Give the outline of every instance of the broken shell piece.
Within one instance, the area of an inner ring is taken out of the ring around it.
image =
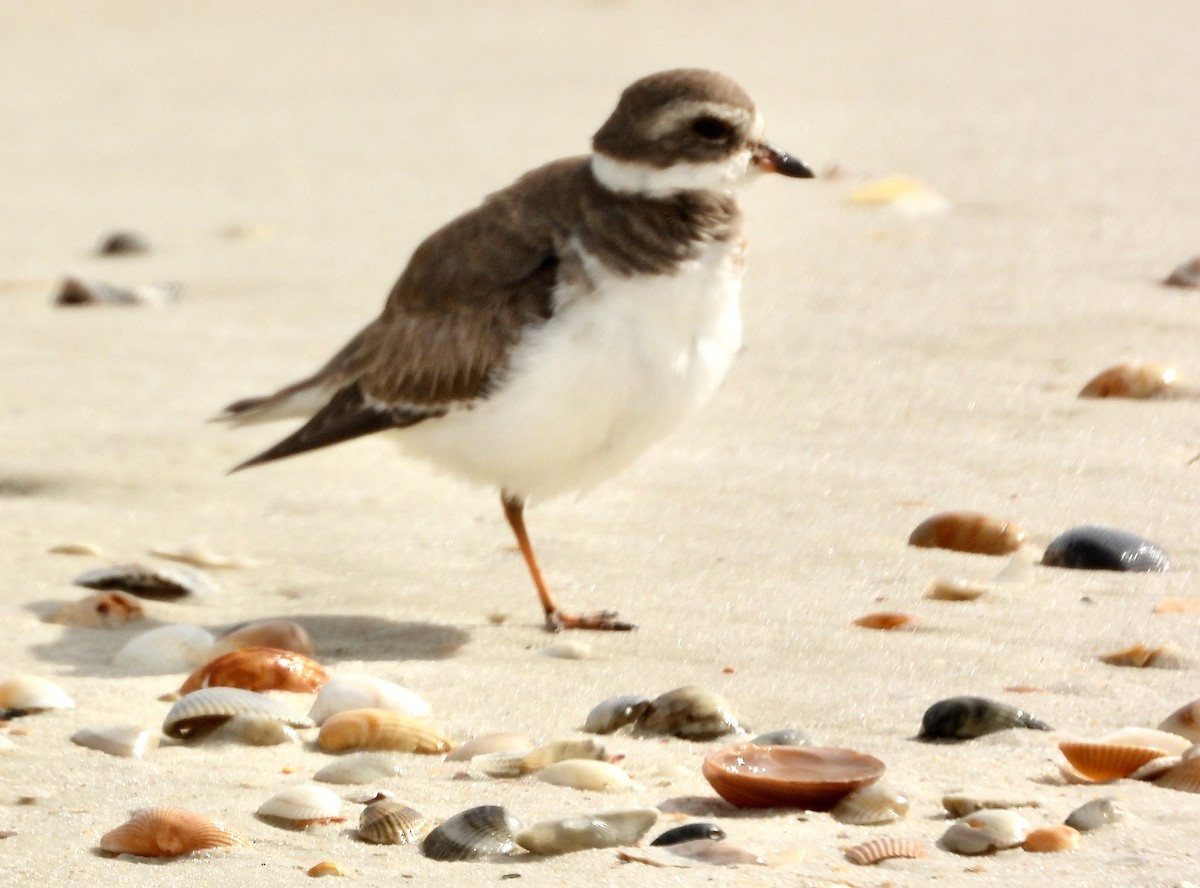
[[[400,776],[401,770],[395,757],[386,753],[369,752],[345,756],[319,769],[312,777],[316,781],[335,784],[365,784],[384,779]]]
[[[254,691],[276,690],[303,693],[315,692],[329,677],[326,671],[316,660],[285,650],[262,647],[251,647],[238,649],[209,660],[188,676],[178,691],[185,694],[203,687],[218,686],[237,687]]]
[[[550,644],[539,651],[540,656],[560,659],[575,660],[588,659],[591,655],[591,647],[587,643],[575,640],[562,640]]]
[[[121,628],[129,623],[143,619],[145,615],[144,609],[134,597],[119,591],[98,592],[64,606],[51,617],[51,622],[62,625],[68,625],[89,628],[103,628],[108,629]]]
[[[915,859],[928,856],[923,843],[917,839],[889,837],[875,839],[849,848],[845,853],[847,860],[857,865],[872,865],[888,859],[904,858]]]
[[[665,693],[654,699],[637,723],[639,730],[653,733],[668,734],[684,739],[697,740],[710,740],[731,733],[745,733],[739,721],[723,698],[702,688],[694,686],[685,686]]]
[[[352,750],[391,750],[424,754],[446,753],[457,744],[433,726],[416,718],[388,710],[367,708],[340,712],[326,719],[318,735],[317,742],[322,751],[331,753]]]
[[[491,857],[511,855],[516,851],[515,834],[524,829],[520,821],[502,807],[493,805],[486,805],[462,811],[443,822],[426,836],[422,844],[422,852],[431,859],[446,861],[474,860]]]
[[[942,805],[949,815],[956,818],[961,818],[982,810],[1024,808],[1039,808],[1043,806],[1043,801],[1035,797],[1018,797],[986,796],[976,793],[948,793],[943,796]]]
[[[609,792],[629,787],[631,783],[629,776],[620,768],[610,763],[591,759],[570,759],[552,764],[538,772],[538,779],[551,784],[584,790]]]
[[[538,823],[518,833],[514,839],[518,845],[535,854],[552,855],[598,848],[618,847],[635,844],[645,835],[658,819],[659,812],[654,807],[580,815]]]
[[[922,740],[951,739],[959,740],[976,738],[990,733],[1019,727],[1040,730],[1052,730],[1050,726],[1026,712],[1004,703],[980,697],[962,696],[949,698],[936,702],[925,711],[917,738]]]
[[[78,729],[71,737],[72,742],[83,747],[100,751],[113,756],[141,758],[145,752],[157,746],[158,738],[148,730],[139,726],[120,725]]]
[[[582,728],[584,732],[599,734],[607,734],[627,725],[635,723],[649,708],[651,701],[640,695],[618,695],[603,700],[590,711]]]
[[[145,305],[156,306],[163,305],[177,298],[183,287],[177,282],[167,282],[155,284],[143,284],[130,287],[120,287],[96,280],[67,276],[63,280],[53,300],[56,305],[71,307],[99,305]]]
[[[1142,643],[1138,643],[1129,647],[1098,656],[1097,659],[1110,665],[1127,667],[1142,668],[1148,667],[1173,669],[1182,668],[1186,665],[1179,646],[1170,643],[1154,647],[1150,647]]]
[[[419,695],[393,682],[372,676],[353,674],[338,674],[329,678],[322,686],[309,714],[319,726],[336,714],[352,710],[370,709],[387,710],[414,718],[421,718],[430,714],[430,707]]]
[[[769,862],[765,856],[741,846],[725,841],[716,841],[705,839],[697,839],[667,846],[665,850],[682,857],[702,863],[725,866],[748,865],[766,866]]]
[[[915,622],[916,618],[909,614],[897,612],[874,612],[861,616],[853,621],[855,625],[874,630],[891,630],[904,627],[911,627]]]
[[[10,715],[56,709],[71,709],[75,707],[75,701],[58,685],[41,677],[25,674],[15,674],[0,684],[0,712],[8,710]]]
[[[343,877],[347,875],[345,868],[338,862],[330,860],[326,860],[318,863],[306,871],[306,875],[313,877]]]
[[[113,664],[126,673],[138,675],[155,675],[188,672],[204,661],[214,641],[213,636],[201,627],[182,624],[173,624],[148,630],[129,640],[114,656]]]
[[[1159,748],[1105,742],[1061,741],[1058,745],[1061,752],[1077,773],[1094,782],[1104,782],[1128,777],[1148,763],[1169,753]]]
[[[126,564],[87,571],[74,578],[73,582],[77,585],[102,591],[118,590],[143,598],[158,600],[176,600],[189,596],[203,596],[215,594],[219,589],[214,582],[199,572],[185,567],[150,566],[138,564]]]
[[[1018,813],[1007,810],[994,809],[979,811],[958,821],[949,827],[940,840],[940,844],[944,849],[960,855],[975,855],[984,854],[1017,846],[1025,840],[1031,828],[1029,822]]]
[[[111,854],[128,854],[144,857],[174,857],[200,850],[222,847],[246,846],[250,844],[246,838],[201,815],[182,808],[164,806],[139,809],[125,823],[106,833],[100,840],[100,849]]]
[[[272,718],[286,725],[297,728],[314,727],[311,720],[293,712],[281,703],[263,694],[236,688],[215,687],[197,690],[179,699],[167,713],[162,730],[168,736],[176,738],[192,738],[204,735],[237,716],[262,716]]]
[[[309,634],[303,627],[292,621],[284,619],[269,619],[243,624],[231,630],[217,640],[210,653],[211,658],[239,649],[249,647],[267,647],[289,651],[306,656],[312,655],[313,647]]]
[[[1088,382],[1077,395],[1081,398],[1107,398],[1114,397],[1134,399],[1145,399],[1162,395],[1178,382],[1178,375],[1174,369],[1162,364],[1136,361],[1114,365],[1102,371]]]
[[[1065,820],[1065,824],[1081,832],[1091,831],[1111,823],[1117,823],[1123,821],[1127,815],[1125,809],[1112,797],[1103,797],[1094,799],[1075,809]]]
[[[930,583],[924,597],[932,600],[955,601],[971,601],[980,598],[988,591],[986,585],[963,579],[947,579],[936,577]]]
[[[997,519],[983,513],[951,511],[935,514],[918,525],[910,534],[908,544],[915,547],[938,548],[977,554],[1000,555],[1017,551],[1025,538],[1025,532],[1015,524]]]
[[[522,755],[533,748],[533,743],[527,736],[513,733],[494,733],[474,738],[453,750],[446,755],[445,761],[469,761],[478,756],[499,753],[517,753]]]
[[[1174,269],[1168,277],[1163,280],[1164,285],[1185,288],[1200,288],[1200,255],[1183,263]]]
[[[726,833],[718,824],[706,822],[698,822],[686,824],[666,830],[651,842],[650,846],[664,846],[699,840],[723,841],[726,837]]]
[[[1183,758],[1184,759],[1155,780],[1156,785],[1179,791],[1193,793],[1200,793],[1200,757]]]
[[[1035,829],[1030,831],[1021,845],[1022,849],[1028,852],[1043,853],[1063,852],[1077,850],[1081,844],[1080,832],[1068,825],[1057,825]]]
[[[1158,729],[1176,734],[1189,740],[1194,743],[1200,742],[1200,698],[1185,704],[1171,714],[1158,725]]]
[[[69,543],[52,546],[48,551],[49,553],[76,556],[104,557],[104,552],[100,547],[94,544],[85,542],[83,543]]]
[[[1045,549],[1041,561],[1042,565],[1072,569],[1148,572],[1161,572],[1169,569],[1169,561],[1164,551],[1151,541],[1124,530],[1105,526],[1084,525],[1067,530],[1054,539]]]
[[[357,836],[364,841],[375,844],[400,845],[419,843],[433,826],[432,822],[422,814],[410,807],[392,799],[384,799],[367,805],[361,813]]]
[[[738,807],[786,807],[826,811],[851,792],[876,782],[884,774],[885,765],[874,757],[851,750],[823,747],[758,746],[744,744],[719,749],[707,754],[703,764],[703,774],[715,791],[726,800]]]
[[[266,821],[292,828],[301,829],[310,825],[345,821],[341,813],[341,799],[328,788],[307,784],[287,788],[272,796],[257,809],[256,814]]]
[[[151,549],[150,554],[156,557],[186,564],[200,568],[216,570],[235,570],[253,566],[253,562],[237,557],[221,555],[199,544],[190,544],[183,546]]]
[[[909,810],[909,801],[906,796],[887,784],[875,783],[847,794],[830,811],[832,817],[839,822],[854,825],[871,825],[889,823],[904,818]]]

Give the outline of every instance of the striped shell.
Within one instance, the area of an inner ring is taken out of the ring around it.
[[[179,690],[182,695],[204,687],[217,686],[236,687],[253,691],[277,690],[304,693],[315,692],[328,678],[328,673],[317,661],[286,650],[264,647],[248,647],[238,649],[209,660],[189,675]]]
[[[589,759],[571,759],[552,764],[538,773],[538,779],[551,784],[583,790],[598,791],[613,791],[629,787],[631,783],[629,776],[617,766],[606,762]]]
[[[1186,758],[1155,780],[1156,785],[1179,791],[1193,793],[1200,793],[1200,757]]]
[[[213,646],[211,656],[215,657],[241,648],[252,647],[267,647],[289,651],[306,656],[313,654],[313,646],[307,631],[297,623],[284,619],[269,619],[241,625],[220,637]]]
[[[999,555],[1011,553],[1019,549],[1025,537],[1025,532],[1014,524],[978,512],[958,512],[953,511],[935,514],[918,525],[911,533],[908,541],[909,545],[926,548],[938,548],[978,554]]]
[[[214,582],[198,571],[183,567],[148,566],[137,563],[94,569],[75,577],[73,582],[77,585],[102,591],[123,591],[142,598],[161,600],[175,600],[189,596],[203,596],[218,593],[218,588]]]
[[[1172,368],[1159,363],[1134,361],[1108,367],[1090,380],[1079,392],[1078,398],[1107,398],[1114,397],[1134,399],[1146,399],[1161,395],[1173,387],[1178,382],[1178,373]]]
[[[385,709],[357,709],[338,713],[324,721],[316,741],[322,751],[332,753],[353,750],[391,750],[424,754],[440,754],[453,749],[456,743],[431,725],[418,719]]]
[[[153,807],[136,810],[128,821],[105,834],[100,840],[101,850],[114,854],[129,854],[144,857],[174,857],[200,850],[222,847],[246,846],[250,844],[246,838],[199,814],[179,807]]]
[[[120,725],[89,728],[83,728],[72,734],[71,741],[77,745],[96,750],[112,756],[141,758],[147,750],[155,748],[158,744],[158,737],[140,726]]]
[[[1200,741],[1200,698],[1182,706],[1173,712],[1158,725],[1158,729],[1179,735],[1195,743]]]
[[[140,675],[160,675],[191,671],[207,657],[214,640],[209,631],[197,626],[176,624],[158,627],[139,634],[128,641],[114,656],[113,664],[126,673]]]
[[[1039,853],[1051,853],[1077,850],[1081,844],[1081,835],[1079,831],[1070,826],[1063,824],[1035,829],[1029,832],[1021,846],[1024,851]]]
[[[77,601],[65,605],[51,617],[50,621],[56,624],[82,627],[111,629],[122,628],[128,624],[143,619],[145,615],[144,608],[134,597],[119,591],[95,593]]]
[[[430,707],[419,695],[393,682],[372,676],[353,674],[339,674],[331,677],[323,684],[309,714],[316,724],[321,725],[332,716],[345,711],[368,709],[388,710],[416,718],[421,718],[430,714]]]
[[[1094,782],[1103,782],[1128,777],[1144,765],[1167,754],[1165,750],[1154,747],[1126,745],[1101,741],[1060,741],[1059,748],[1069,763],[1080,775]]]
[[[341,812],[341,799],[329,789],[309,784],[288,787],[272,796],[257,809],[256,814],[265,820],[292,828],[303,828],[312,824],[339,822],[346,819]]]
[[[872,865],[888,859],[903,858],[915,859],[927,857],[927,853],[923,843],[917,839],[893,837],[881,837],[854,846],[846,850],[845,855],[850,862],[859,865]]]
[[[427,817],[410,807],[392,799],[384,799],[367,805],[361,813],[357,836],[364,841],[375,844],[401,845],[419,843],[429,831],[433,825]]]
[[[600,848],[618,847],[635,844],[653,827],[659,816],[658,809],[642,808],[580,815],[540,822],[518,833],[515,840],[519,846],[535,854],[550,855]]]
[[[501,806],[487,805],[462,811],[443,822],[426,836],[422,844],[422,852],[431,859],[447,861],[472,860],[496,856],[510,855],[516,851],[515,834],[523,829],[521,822]]]
[[[270,717],[288,726],[299,728],[313,727],[311,720],[295,713],[279,702],[262,694],[235,688],[216,687],[200,689],[184,696],[173,705],[165,718],[162,729],[166,735],[177,738],[197,737],[214,729],[236,716],[253,715]]]
[[[32,712],[55,709],[70,709],[75,707],[75,701],[58,685],[41,677],[25,674],[15,674],[0,684],[0,711],[7,710],[19,712]]]
[[[367,752],[347,756],[322,767],[313,775],[313,779],[322,782],[336,784],[366,784],[382,779],[400,776],[401,770],[394,757],[386,753]]]

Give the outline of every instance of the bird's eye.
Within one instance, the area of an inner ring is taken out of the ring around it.
[[[718,140],[726,138],[730,132],[730,127],[724,120],[711,116],[706,116],[696,119],[692,124],[692,131],[706,140]]]

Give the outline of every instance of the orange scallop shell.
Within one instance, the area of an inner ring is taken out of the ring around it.
[[[257,692],[275,690],[309,693],[318,689],[330,677],[325,669],[314,660],[287,650],[265,647],[248,647],[231,651],[208,661],[189,675],[179,689],[179,694],[186,694],[201,688],[217,686],[234,687]]]
[[[1035,829],[1030,831],[1021,846],[1026,852],[1037,852],[1041,853],[1071,851],[1078,849],[1081,843],[1081,835],[1079,831],[1064,824]]]
[[[1058,747],[1067,760],[1078,773],[1095,782],[1103,782],[1127,777],[1152,760],[1168,754],[1165,750],[1153,747],[1115,744],[1106,742],[1062,741]]]
[[[908,541],[909,545],[927,548],[938,548],[978,554],[999,555],[1017,551],[1025,538],[1025,532],[1014,524],[996,519],[985,514],[973,512],[943,512],[926,519],[913,530]]]
[[[847,849],[844,854],[850,862],[859,865],[871,865],[888,859],[901,858],[913,859],[927,857],[927,852],[923,843],[917,839],[892,837],[884,837],[867,841]]]
[[[458,745],[455,741],[443,735],[438,729],[419,719],[388,710],[378,709],[357,709],[343,711],[329,717],[322,725],[316,741],[323,752],[339,752],[351,750],[391,750],[424,754],[446,753]]]
[[[1184,760],[1169,770],[1155,781],[1156,785],[1185,792],[1200,793],[1200,757],[1192,757]]]
[[[908,614],[897,612],[873,612],[853,620],[855,624],[866,628],[878,630],[890,630],[902,627],[914,623],[916,618]]]
[[[269,647],[289,651],[308,656],[313,653],[313,646],[308,633],[303,627],[292,621],[284,619],[270,619],[248,623],[218,638],[211,651],[213,657],[244,647]]]
[[[101,849],[112,854],[128,854],[145,857],[168,857],[179,856],[200,850],[220,847],[249,846],[249,840],[204,816],[183,808],[171,807],[152,807],[138,810],[123,824],[106,833],[100,840]]]
[[[702,772],[714,790],[726,800],[738,807],[788,807],[819,811],[829,811],[839,800],[850,792],[876,782],[885,771],[885,764],[874,757],[851,750],[825,747],[765,746],[743,744],[716,749],[704,758]]]

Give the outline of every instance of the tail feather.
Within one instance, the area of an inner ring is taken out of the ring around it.
[[[246,398],[233,402],[212,418],[212,422],[228,422],[238,426],[288,419],[307,418],[319,411],[329,400],[331,392],[323,386],[316,384],[311,380],[304,380],[270,395]]]

